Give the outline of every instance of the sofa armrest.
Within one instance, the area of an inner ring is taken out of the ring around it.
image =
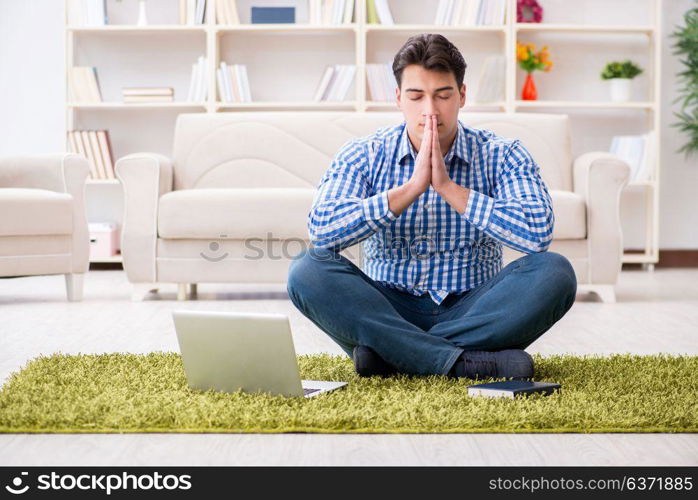
[[[71,153],[50,153],[12,156],[0,158],[0,187],[42,189],[69,194],[73,200],[73,231],[71,256],[72,260],[71,268],[73,273],[85,273],[89,266],[89,235],[87,223],[85,197],[85,182],[89,174],[88,162],[83,156]]]
[[[601,284],[615,284],[622,265],[623,241],[620,220],[620,198],[623,188],[628,184],[630,175],[630,166],[616,155],[605,152],[593,152],[581,155],[574,161],[573,174],[574,192],[582,196],[586,202],[587,212],[587,235],[589,258],[589,268],[588,283]]]
[[[121,236],[121,247],[124,269],[130,282],[135,283],[151,283],[156,281],[157,210],[160,196],[172,190],[173,178],[173,169],[171,160],[162,155],[151,153],[135,153],[118,159],[115,167],[116,175],[123,187],[124,197],[124,215]]]

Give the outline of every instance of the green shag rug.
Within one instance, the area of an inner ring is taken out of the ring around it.
[[[305,379],[348,381],[349,386],[314,398],[285,398],[260,394],[202,392],[188,389],[180,354],[158,352],[149,354],[57,355],[37,358],[9,379],[0,393],[0,433],[272,433],[295,432],[332,433],[485,433],[698,432],[698,356],[624,355],[582,357],[563,355],[543,357],[535,355],[536,380],[559,382],[563,389],[550,396],[534,395],[527,398],[508,399],[470,398],[465,389],[475,381],[450,379],[442,376],[412,377],[402,375],[388,379],[357,377],[350,358],[327,355],[299,356],[300,375]]]

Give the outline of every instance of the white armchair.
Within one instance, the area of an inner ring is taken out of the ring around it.
[[[83,278],[89,267],[89,238],[84,199],[85,181],[89,172],[87,160],[77,154],[58,154],[29,155],[0,158],[0,277],[64,274],[68,301],[82,300]]]
[[[287,250],[309,244],[306,220],[316,187],[336,152],[349,139],[374,133],[379,127],[402,123],[402,113],[304,112],[181,113],[176,123],[173,159],[150,153],[132,154],[117,161],[116,171],[125,191],[125,211],[122,232],[122,253],[128,278],[136,287],[136,297],[146,288],[157,288],[158,283],[178,283],[180,299],[185,297],[187,284],[214,282],[285,283],[291,256]],[[613,289],[621,267],[622,239],[619,215],[620,192],[629,179],[629,166],[610,153],[587,153],[572,161],[568,117],[564,115],[531,113],[461,113],[459,119],[468,126],[490,130],[501,136],[520,139],[536,161],[551,194],[556,221],[550,250],[566,255],[575,270],[580,290],[594,291],[605,301],[615,301]],[[345,256],[360,265],[360,245],[343,250]],[[504,265],[523,254],[504,246]]]

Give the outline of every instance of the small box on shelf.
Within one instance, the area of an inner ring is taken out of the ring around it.
[[[293,24],[296,22],[295,9],[294,7],[251,7],[251,24]]]
[[[111,222],[93,222],[88,224],[90,236],[90,260],[94,261],[108,259],[117,255],[120,249],[119,238],[120,229],[117,223]]]

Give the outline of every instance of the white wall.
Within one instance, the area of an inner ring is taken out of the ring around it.
[[[64,75],[63,0],[0,0],[0,155],[30,152],[39,153],[60,151],[64,149],[65,120],[64,103],[65,88]]]
[[[64,101],[65,87],[64,72],[63,2],[59,0],[0,0],[0,155],[60,151],[64,149],[65,120]],[[698,248],[698,156],[690,161],[674,152],[687,140],[669,125],[674,122],[673,111],[678,110],[678,104],[672,104],[679,86],[674,75],[682,69],[677,57],[673,56],[669,36],[682,21],[684,13],[695,4],[693,0],[663,0],[664,14],[663,20],[662,101],[662,165],[660,213],[660,247],[668,249]],[[636,214],[643,209],[638,199],[631,194],[624,197],[622,208],[626,248],[640,248],[643,242],[641,217]],[[591,118],[585,130],[584,119],[574,132],[575,154],[589,147],[598,147],[602,143],[594,138],[595,126]],[[603,3],[604,13],[609,18],[623,18],[636,3],[627,0],[609,0]],[[123,0],[118,9],[114,9],[114,22],[126,22],[135,16],[136,0]],[[151,0],[149,14],[153,23],[173,21],[156,18],[161,13],[157,5],[170,0]],[[550,16],[558,15],[562,0],[548,0]],[[162,140],[172,135],[168,127],[154,127]],[[598,86],[598,81],[578,81],[580,88]],[[583,21],[592,23],[597,13],[588,10]],[[547,91],[544,75],[539,85],[539,92]],[[88,126],[94,117],[87,115],[82,126]],[[601,63],[607,59],[604,51],[597,59]],[[545,8],[546,0],[540,2]]]

